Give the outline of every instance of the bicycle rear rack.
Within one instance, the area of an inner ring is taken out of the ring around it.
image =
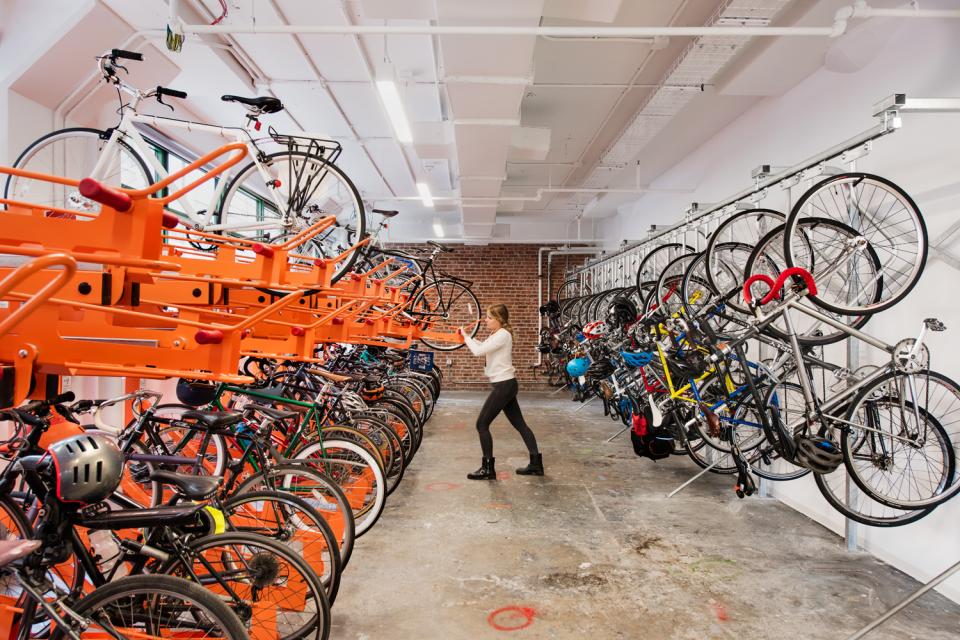
[[[271,127],[268,130],[268,134],[275,143],[285,148],[289,151],[303,153],[307,155],[321,157],[331,164],[335,163],[342,151],[342,146],[338,141],[301,135],[281,134]]]

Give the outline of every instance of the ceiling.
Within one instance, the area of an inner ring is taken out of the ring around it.
[[[130,81],[144,87],[162,84],[189,92],[190,98],[176,105],[177,116],[240,126],[244,112],[219,100],[220,94],[273,95],[283,100],[287,111],[264,118],[279,131],[304,131],[338,139],[345,149],[339,161],[371,207],[400,209],[389,233],[397,242],[436,237],[436,228],[446,237],[476,242],[555,241],[588,237],[592,226],[574,223],[615,214],[618,206],[642,196],[642,188],[758,100],[783,93],[821,65],[829,41],[824,38],[770,38],[692,37],[632,39],[560,38],[508,35],[441,36],[417,35],[244,34],[188,36],[181,52],[167,51],[161,34],[168,21],[167,0],[96,0],[85,17],[15,82],[12,88],[51,109],[68,107],[72,122],[100,125],[114,117],[116,94],[102,86],[64,100],[92,77],[94,55],[115,46],[145,51],[146,62],[130,64]],[[223,0],[227,10],[220,25],[312,25],[701,26],[748,20],[754,25],[826,25],[845,0],[322,0]],[[399,143],[375,81],[393,79],[412,130],[412,143]],[[209,24],[223,14],[221,0],[178,0],[177,16],[188,24]],[[170,136],[181,145],[203,152],[220,143],[215,139]],[[417,183],[427,184],[436,201],[430,208],[419,198]]]

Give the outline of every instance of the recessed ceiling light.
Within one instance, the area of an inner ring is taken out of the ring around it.
[[[391,80],[378,80],[376,84],[388,116],[394,129],[397,140],[406,143],[412,142],[412,134],[409,123],[395,82]]]
[[[432,195],[430,191],[429,186],[425,183],[418,183],[416,185],[422,201],[424,205],[430,208],[433,208],[434,204]]]

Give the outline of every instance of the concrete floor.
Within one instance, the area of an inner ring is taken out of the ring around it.
[[[540,440],[547,470],[545,478],[523,478],[512,471],[526,460],[521,440],[502,416],[493,426],[500,482],[467,481],[464,474],[478,467],[480,454],[473,424],[483,396],[479,393],[447,392],[435,411],[420,451],[375,529],[359,540],[333,611],[334,639],[584,638],[700,639],[705,638],[844,638],[917,588],[916,581],[866,554],[846,552],[840,537],[775,501],[760,498],[736,499],[728,476],[708,476],[669,501],[663,496],[693,473],[693,462],[679,458],[656,462],[635,457],[625,436],[608,445],[602,441],[618,428],[593,405],[575,413],[576,405],[562,396],[528,395],[520,397],[525,416]],[[960,606],[932,592],[869,636],[869,640],[919,638],[931,640],[960,638]]]

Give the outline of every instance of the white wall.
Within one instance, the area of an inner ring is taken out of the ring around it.
[[[656,188],[694,188],[692,195],[648,194],[604,224],[604,235],[612,247],[622,238],[639,238],[650,224],[668,224],[678,221],[689,202],[716,202],[749,186],[751,169],[761,164],[791,166],[872,126],[871,104],[895,92],[917,97],[960,97],[960,20],[947,21],[919,20],[872,26],[889,39],[875,58],[859,71],[839,74],[822,67],[783,96],[764,99],[654,182]],[[953,114],[905,115],[903,129],[876,142],[871,154],[857,163],[857,169],[879,174],[895,181],[915,198],[925,217],[931,241],[960,214],[960,113]],[[960,362],[953,347],[960,339],[959,272],[932,257],[918,286],[901,304],[871,320],[866,330],[890,343],[916,333],[923,318],[937,316],[948,325],[947,333],[931,335],[932,367],[960,381]],[[860,543],[870,552],[921,580],[929,579],[960,558],[960,500],[954,500],[918,523],[895,529],[861,529]],[[823,500],[811,479],[775,485],[773,495],[842,534],[844,520]],[[939,590],[960,602],[960,576],[955,576]],[[783,208],[787,205],[787,193],[775,192],[762,205]],[[870,346],[861,346],[862,361],[883,361]],[[960,255],[960,236],[950,245]]]

